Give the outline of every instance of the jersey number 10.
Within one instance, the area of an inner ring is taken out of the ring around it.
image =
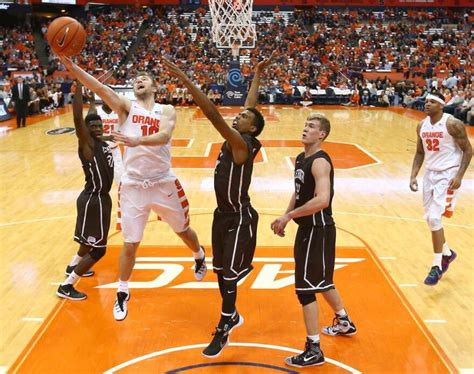
[[[159,132],[159,126],[153,126],[143,125],[142,127],[141,125],[142,135],[143,136],[147,136],[152,135]]]

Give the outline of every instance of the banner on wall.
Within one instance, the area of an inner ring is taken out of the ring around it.
[[[247,93],[243,83],[243,79],[240,68],[240,62],[235,60],[234,60],[229,63],[229,72],[228,70],[226,85],[223,97],[223,105],[234,106],[243,106],[245,102]]]

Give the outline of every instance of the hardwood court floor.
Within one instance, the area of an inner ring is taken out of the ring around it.
[[[255,167],[251,191],[252,202],[260,214],[256,270],[239,288],[238,306],[247,322],[232,334],[231,344],[217,360],[208,360],[199,355],[218,319],[219,302],[212,272],[202,284],[192,284],[189,255],[177,238],[165,224],[150,218],[132,281],[139,282],[134,289],[127,321],[115,323],[111,311],[116,288],[95,288],[117,281],[117,264],[121,235],[111,230],[110,247],[105,260],[96,266],[97,277],[80,280],[78,288],[90,296],[85,302],[59,301],[55,295],[56,284],[62,280],[65,266],[77,247],[71,239],[75,220],[75,200],[84,184],[74,135],[45,136],[48,129],[71,126],[73,118],[69,112],[46,116],[28,128],[4,132],[0,139],[0,168],[2,188],[0,192],[1,291],[3,303],[0,322],[0,366],[23,373],[112,372],[122,363],[124,372],[210,372],[247,373],[284,371],[282,358],[303,347],[304,331],[300,310],[292,288],[291,248],[296,226],[290,223],[285,238],[274,237],[269,228],[270,222],[285,209],[292,191],[292,160],[301,150],[299,143],[304,120],[311,110],[282,107],[263,107],[267,125],[261,137],[264,147],[261,158]],[[411,193],[408,183],[415,146],[415,126],[422,114],[397,108],[389,110],[320,107],[312,109],[325,113],[334,127],[326,145],[336,164],[336,194],[333,207],[338,229],[338,266],[336,281],[351,315],[359,328],[359,334],[350,339],[322,338],[322,349],[333,362],[308,372],[344,372],[338,363],[362,372],[429,373],[474,367],[472,322],[474,287],[472,260],[474,209],[473,166],[467,170],[455,215],[444,223],[449,245],[458,252],[458,258],[436,287],[430,289],[422,284],[431,263],[430,233],[422,218],[421,193]],[[219,135],[195,108],[178,109],[178,120],[173,151],[173,164],[191,204],[191,224],[210,253],[210,225],[215,204],[213,189],[213,169]],[[322,323],[329,323],[332,317],[328,307],[321,301]],[[230,119],[238,110],[223,108],[223,113]]]

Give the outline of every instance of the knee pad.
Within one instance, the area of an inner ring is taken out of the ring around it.
[[[432,232],[441,230],[443,228],[442,223],[441,217],[436,217],[428,216],[427,219],[426,218],[429,227]]]
[[[303,295],[299,295],[299,293],[297,296],[300,303],[303,306],[310,304],[315,301],[316,301],[316,297],[315,294],[311,294],[307,295],[308,294]]]
[[[89,254],[95,261],[99,261],[105,254],[106,252],[106,248],[104,247],[102,248],[93,248],[89,253]]]

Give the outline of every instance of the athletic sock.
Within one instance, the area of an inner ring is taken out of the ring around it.
[[[433,262],[432,266],[436,266],[440,269],[442,268],[442,264],[441,266],[442,260],[442,253],[434,253],[433,256]]]
[[[129,281],[123,281],[119,279],[118,293],[119,292],[124,292],[128,294],[129,293],[128,282]]]
[[[311,342],[315,344],[319,344],[320,342],[320,338],[319,334],[315,335],[310,335],[312,336],[308,335],[307,337]]]
[[[334,313],[338,316],[336,317],[347,317],[347,313],[345,309],[346,308],[342,308],[342,309]]]
[[[194,259],[199,260],[199,259],[203,259],[205,255],[204,251],[203,250],[202,246],[200,246],[200,248],[198,252],[193,252]]]
[[[71,273],[63,283],[60,284],[63,285],[67,285],[69,284],[74,285],[80,278],[81,277],[74,272],[76,271],[72,271]]]
[[[446,241],[443,245],[442,251],[442,255],[447,256],[451,256],[452,253]]]

